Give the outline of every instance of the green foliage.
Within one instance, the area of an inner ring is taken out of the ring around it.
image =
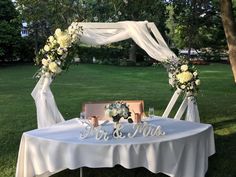
[[[226,44],[224,33],[219,13],[219,2],[214,0],[208,1],[209,0],[197,1],[188,1],[172,0],[167,7],[167,12],[168,10],[169,17],[166,23],[169,30],[168,35],[172,41],[174,46],[178,48],[193,48],[197,49],[209,47],[220,50],[220,49],[225,48]]]
[[[9,61],[13,60],[17,58],[16,47],[17,49],[17,44],[20,39],[20,30],[21,26],[17,18],[17,14],[18,15],[13,4],[11,0],[1,0],[0,3],[0,60],[5,61]]]
[[[34,0],[17,0],[17,5],[18,9],[21,13],[23,19],[25,19],[29,24],[30,31],[30,35],[34,35],[37,44],[39,40],[46,41],[46,38],[53,33],[56,28],[66,29],[72,21],[99,22],[115,22],[123,20],[138,20],[136,21],[146,20],[154,22],[158,25],[158,29],[164,34],[165,28],[164,22],[166,18],[165,8],[165,4],[162,0],[158,0],[154,2],[150,1],[134,0],[129,0],[127,4],[122,0],[90,0],[86,1],[70,0],[48,1]],[[129,47],[130,42],[125,42],[121,45],[124,47]],[[43,46],[39,45],[41,44],[36,45],[36,51]]]

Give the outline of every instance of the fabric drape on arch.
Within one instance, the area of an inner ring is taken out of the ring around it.
[[[94,45],[101,45],[108,44],[120,41],[131,38],[144,50],[146,51],[148,55],[154,59],[159,61],[172,60],[178,60],[174,53],[170,50],[154,23],[148,23],[147,21],[141,22],[127,21],[122,22],[112,23],[79,23],[83,28],[83,33],[79,42]],[[46,77],[42,76],[31,94],[35,100],[37,112],[37,116],[38,128],[47,127],[59,122],[64,121],[64,119],[57,107],[55,100],[50,88],[50,85],[52,81],[51,78]],[[149,33],[152,32],[152,35]]]
[[[165,61],[167,58],[172,59],[176,59],[176,55],[170,50],[154,23],[148,23],[147,21],[143,22],[125,21],[126,22],[108,23],[80,23],[83,28],[83,34],[80,41],[83,43],[93,45],[101,45],[108,44],[132,38],[134,42],[147,52],[148,55],[154,59],[160,61]],[[150,32],[152,32],[154,36],[152,36]]]

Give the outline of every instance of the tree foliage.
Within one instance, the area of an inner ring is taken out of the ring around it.
[[[174,45],[178,48],[187,48],[192,49],[190,48],[198,49],[202,48],[211,47],[217,49],[224,47],[226,43],[225,42],[223,28],[221,23],[219,9],[219,5],[218,1],[212,0],[172,0],[169,4],[167,9],[169,14],[169,17],[167,21],[167,26],[169,29],[169,34],[168,32],[169,37],[173,40]]]
[[[1,0],[0,3],[0,60],[5,61],[9,61],[14,59],[17,57],[17,53],[16,51],[17,45],[20,39],[20,24],[17,17],[18,17],[17,11],[15,9],[14,5],[11,0]]]
[[[165,7],[165,3],[161,0],[154,1],[130,0],[85,0],[48,0],[50,1],[42,0],[17,0],[16,3],[18,9],[22,16],[29,24],[30,33],[34,36],[36,43],[35,42],[36,54],[39,49],[40,41],[43,41],[42,44],[46,41],[46,37],[52,34],[55,30],[57,28],[65,29],[70,23],[74,21],[87,22],[115,22],[123,20],[135,20],[137,21],[146,20],[155,22],[163,35],[165,30],[165,25],[164,23],[166,18]],[[128,42],[123,44],[127,46]]]

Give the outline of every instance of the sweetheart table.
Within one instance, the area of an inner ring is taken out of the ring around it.
[[[153,173],[157,173],[161,172],[172,177],[204,177],[208,167],[208,157],[215,153],[214,133],[211,125],[171,119],[165,118],[157,118],[147,119],[146,122],[153,125],[160,125],[165,133],[163,136],[148,136],[146,137],[139,135],[133,138],[117,139],[112,138],[107,141],[103,140],[96,140],[94,136],[90,136],[85,139],[80,139],[80,133],[84,128],[84,124],[77,118],[60,123],[48,128],[37,129],[23,133],[20,144],[17,164],[16,177],[48,176],[52,174],[68,168],[73,169],[84,167],[98,168],[105,167],[113,167],[118,164],[126,168],[144,167]],[[124,133],[133,126],[125,122]],[[113,126],[110,122],[103,127],[109,128]]]

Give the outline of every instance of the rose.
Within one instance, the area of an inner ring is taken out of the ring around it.
[[[60,67],[54,62],[51,62],[48,67],[49,67],[49,70],[54,73],[58,74],[59,73],[62,71]]]
[[[46,46],[45,44],[44,49],[47,53],[50,49],[51,48],[47,45]]]
[[[69,47],[71,40],[70,36],[67,34],[65,33],[59,36],[57,36],[57,41],[59,44],[61,48],[65,48]]]
[[[55,31],[55,35],[58,36],[60,36],[62,32],[60,28],[57,28]]]
[[[188,69],[188,65],[182,65],[180,69],[182,70],[180,71],[187,71]]]
[[[189,81],[193,78],[193,74],[191,72],[187,71],[185,72],[183,72],[179,74],[176,76],[180,83],[184,83]]]
[[[52,42],[53,44],[54,38],[53,36],[49,36],[48,40],[51,44]]]

